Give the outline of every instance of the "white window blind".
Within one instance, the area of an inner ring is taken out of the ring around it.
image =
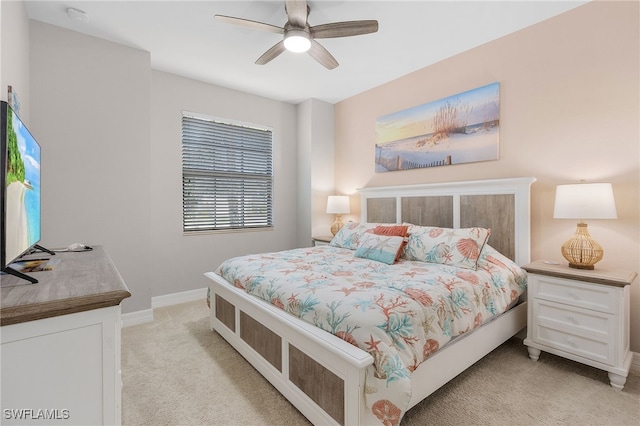
[[[183,232],[269,228],[273,227],[273,170],[272,165],[273,149],[272,130],[265,128],[233,123],[189,113],[183,112],[182,125],[183,215]]]

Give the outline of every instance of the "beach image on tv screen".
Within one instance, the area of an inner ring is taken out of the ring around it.
[[[15,113],[8,111],[7,139],[8,147],[6,191],[6,260],[11,261],[17,257],[40,240],[40,147]]]

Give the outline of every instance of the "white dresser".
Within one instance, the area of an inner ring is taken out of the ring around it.
[[[1,303],[0,355],[1,359],[1,425],[51,424],[70,425],[117,425],[121,423],[120,302],[130,294],[115,267],[103,249],[98,246],[91,252],[61,253],[53,257],[60,260],[53,271],[28,273],[40,281],[35,285],[6,274],[0,277]]]
[[[611,386],[621,391],[626,381],[632,360],[630,349],[630,286],[637,274],[633,272],[618,271],[602,269],[584,270],[570,268],[564,264],[548,264],[539,260],[523,267],[528,273],[528,318],[527,337],[524,341],[531,359],[538,360],[541,350],[604,370],[608,372]]]

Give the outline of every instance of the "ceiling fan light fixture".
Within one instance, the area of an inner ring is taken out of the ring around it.
[[[303,30],[289,30],[285,35],[284,41],[284,45],[286,49],[292,52],[300,53],[305,52],[309,50],[311,46],[311,42],[309,34]]]

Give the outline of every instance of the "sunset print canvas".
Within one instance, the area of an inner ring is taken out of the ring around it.
[[[494,83],[445,98],[380,117],[375,122],[375,164],[376,172],[383,172],[496,160],[499,158],[499,83]]]

